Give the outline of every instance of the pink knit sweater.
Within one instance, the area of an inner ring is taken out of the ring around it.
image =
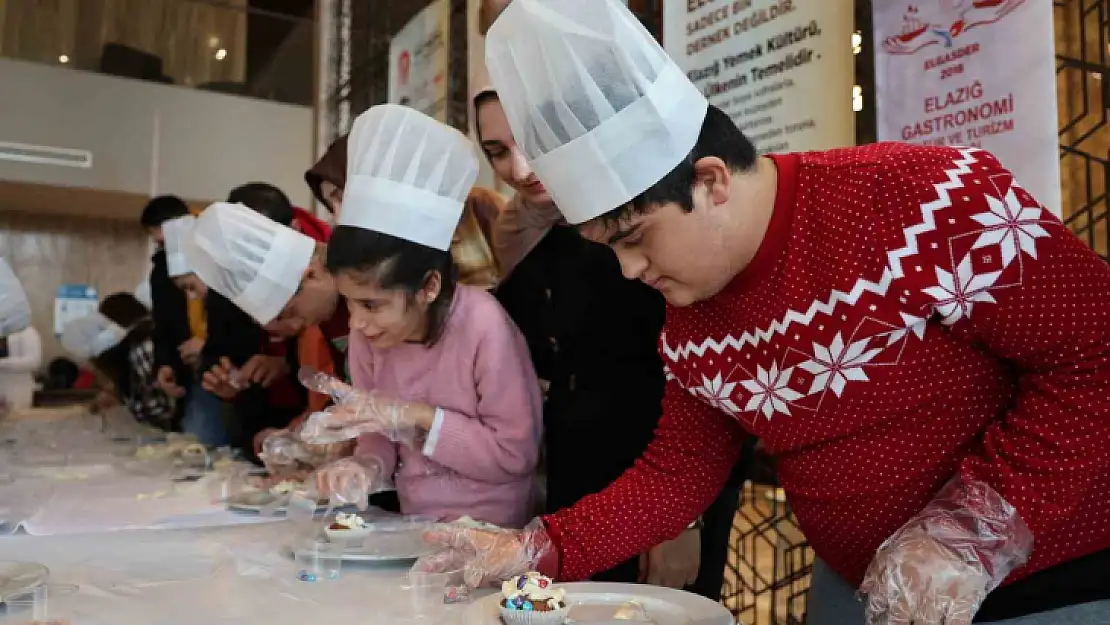
[[[483,290],[460,285],[456,292],[443,336],[432,347],[408,343],[384,350],[375,349],[357,332],[350,333],[349,366],[353,385],[405,401],[425,403],[440,408],[434,427],[416,449],[392,443],[380,435],[364,435],[358,439],[355,457],[377,457],[394,476],[403,513],[453,517],[466,516],[507,527],[521,527],[531,518],[533,477],[536,466],[542,425],[541,394],[526,344],[519,331],[496,300]]]

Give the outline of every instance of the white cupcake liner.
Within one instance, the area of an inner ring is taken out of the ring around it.
[[[505,625],[563,625],[568,617],[569,611],[569,607],[544,612],[540,611],[530,611],[511,609],[500,606],[500,611],[502,620]]]

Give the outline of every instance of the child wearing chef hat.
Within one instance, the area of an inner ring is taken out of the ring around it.
[[[500,525],[520,527],[529,518],[532,477],[537,463],[541,423],[541,395],[524,338],[493,297],[483,289],[459,284],[449,250],[467,195],[477,176],[478,164],[473,146],[464,135],[410,108],[386,104],[371,109],[357,119],[350,137],[348,171],[343,211],[329,245],[327,262],[350,309],[350,371],[355,390],[333,387],[339,405],[329,414],[311,416],[304,432],[360,434],[354,456],[318,472],[319,490],[359,504],[366,492],[394,480],[404,513],[451,517],[468,516]],[[416,433],[417,443],[398,444],[405,432]]]
[[[344,376],[346,358],[347,314],[339,299],[334,280],[324,267],[324,247],[308,236],[272,220],[240,204],[216,203],[199,216],[191,237],[185,244],[186,260],[205,284],[229,300],[272,335],[289,339],[296,338],[298,363]],[[206,383],[223,397],[234,397],[253,381],[246,367],[241,371],[243,379],[239,380],[227,358],[204,375]],[[255,452],[261,452],[268,436],[295,422],[296,415],[284,415],[283,420],[275,417],[271,423],[247,424]],[[324,409],[327,396],[314,394],[308,400],[308,410]]]

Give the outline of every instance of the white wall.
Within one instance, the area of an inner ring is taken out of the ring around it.
[[[231,188],[249,181],[265,181],[282,188],[297,205],[309,207],[311,195],[303,181],[303,173],[313,162],[313,109],[166,85],[162,85],[43,65],[0,59],[0,85],[4,85],[0,105],[0,141],[92,151],[93,167],[85,169],[0,160],[0,180],[6,180],[154,195],[169,193],[196,200],[222,200]]]

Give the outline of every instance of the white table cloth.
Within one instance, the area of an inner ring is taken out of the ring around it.
[[[40,562],[51,570],[50,584],[77,584],[78,592],[50,598],[51,617],[67,618],[75,625],[193,625],[232,624],[303,625],[307,623],[371,623],[378,625],[411,623],[405,586],[407,567],[372,566],[345,564],[338,580],[308,583],[297,580],[297,565],[282,548],[290,537],[290,523],[189,530],[126,531],[97,535],[36,537],[23,535],[0,538],[0,559]],[[446,606],[443,624],[457,623],[461,616],[462,606]]]

